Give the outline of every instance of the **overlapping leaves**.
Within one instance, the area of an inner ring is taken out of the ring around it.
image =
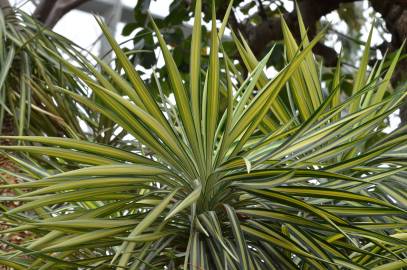
[[[366,79],[364,66],[358,72],[353,96],[340,98],[340,66],[329,89],[322,85],[311,49],[323,36],[323,31],[310,41],[300,18],[300,29],[303,36],[302,44],[297,44],[283,21],[287,64],[272,80],[263,73],[269,54],[259,63],[244,41],[234,36],[236,45],[250,74],[244,81],[224,52],[220,40],[226,25],[227,16],[217,33],[215,15],[213,11],[209,68],[200,68],[201,47],[200,16],[195,20],[192,40],[190,84],[186,85],[158,28],[151,22],[161,48],[168,71],[168,78],[157,78],[158,83],[166,81],[177,102],[173,106],[163,94],[159,99],[152,95],[124,53],[108,32],[106,25],[98,21],[113,49],[122,70],[120,74],[96,58],[100,68],[91,68],[79,55],[77,64],[71,64],[57,55],[52,55],[64,68],[89,87],[97,98],[92,99],[54,85],[59,92],[121,127],[140,146],[132,151],[76,139],[52,137],[15,137],[11,139],[27,142],[25,146],[1,146],[6,152],[28,153],[30,158],[13,157],[26,173],[20,175],[23,183],[5,187],[21,190],[21,196],[2,199],[24,201],[21,206],[3,213],[2,218],[13,225],[8,231],[31,230],[39,237],[23,246],[15,246],[20,252],[2,256],[18,269],[74,269],[81,268],[110,269],[296,269],[397,269],[405,265],[404,256],[407,243],[405,231],[405,133],[401,130],[387,135],[380,129],[385,118],[399,106],[406,94],[405,89],[395,89],[391,95],[383,95],[389,87],[388,80],[399,55],[395,59],[382,80],[383,66],[379,64]],[[201,14],[201,2],[197,1],[195,14]],[[292,97],[289,106],[284,103],[282,96]]]

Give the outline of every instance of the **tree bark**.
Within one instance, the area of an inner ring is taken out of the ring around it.
[[[401,1],[397,2],[377,0],[371,0],[371,3],[374,9],[382,15],[386,23],[386,27],[388,31],[392,34],[392,39],[389,48],[390,51],[394,51],[398,49],[403,43],[407,38],[407,1]],[[399,62],[397,66],[393,77],[392,78],[392,84],[395,86],[406,83],[407,77],[407,59],[404,59]],[[400,127],[407,124],[407,99],[405,99],[403,104],[400,108],[400,113],[399,115],[401,120]],[[407,53],[406,45],[404,47],[403,53]]]
[[[0,0],[0,9],[2,10],[4,18],[8,21],[11,22],[16,21],[15,15],[13,9],[8,0]]]
[[[5,15],[11,11],[11,6],[8,0],[0,0],[0,7]]]

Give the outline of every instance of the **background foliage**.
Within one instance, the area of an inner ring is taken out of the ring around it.
[[[325,26],[329,25],[328,35],[318,42],[314,51],[325,67],[335,67],[337,62],[338,54],[333,48],[338,43],[342,44],[341,53],[344,75],[350,78],[357,68],[354,64],[354,59],[361,56],[362,34],[368,31],[372,22],[381,42],[372,46],[368,65],[372,67],[377,59],[381,59],[388,48],[392,52],[401,45],[403,39],[401,34],[391,40],[396,43],[390,49],[388,33],[397,28],[396,18],[393,18],[394,26],[386,24],[386,14],[379,15],[380,10],[375,1],[369,2],[369,12],[366,11],[360,2],[348,1],[330,1],[332,3],[299,1],[300,7],[306,18],[305,24],[309,35],[312,37]],[[289,9],[288,1],[251,1],[235,0],[233,4],[229,26],[236,32],[240,32],[245,38],[257,58],[262,58],[273,45],[275,47],[268,64],[279,71],[284,65],[282,34],[279,18],[280,14],[284,14],[288,24],[293,30],[293,34],[298,43],[302,40],[296,24],[297,20],[296,12]],[[165,38],[173,48],[174,58],[182,73],[187,73],[189,64],[182,55],[189,54],[191,35],[186,25],[192,20],[194,6],[192,1],[175,0],[171,2],[168,16],[156,19],[157,24],[160,28]],[[152,53],[157,41],[152,38],[152,32],[147,22],[147,13],[151,4],[151,0],[138,1],[134,9],[134,22],[128,23],[124,28],[122,34],[131,38],[133,44],[125,46],[131,51],[136,50],[131,58],[132,62],[147,69],[153,67],[157,62],[158,53]],[[244,73],[245,67],[235,47],[230,40],[224,40],[224,47],[231,59],[239,61],[237,68]],[[211,1],[206,1],[203,5],[203,19],[206,24],[202,29],[204,36],[209,37],[208,27],[211,16]],[[227,8],[227,1],[215,1],[216,12],[218,17],[223,17]],[[339,22],[330,25],[325,16],[332,11],[337,11]],[[323,79],[329,79],[331,71],[323,69]],[[393,83],[402,82],[406,78],[396,78]],[[152,75],[147,72],[151,82],[155,82]],[[401,2],[399,9],[402,14],[403,6]],[[402,76],[403,66],[397,76]],[[165,73],[165,69],[158,68],[161,73]],[[202,65],[206,63],[205,58]]]

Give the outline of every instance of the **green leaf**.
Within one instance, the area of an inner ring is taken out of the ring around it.
[[[139,235],[154,222],[165,209],[177,191],[177,189],[172,192],[153,209],[147,215],[142,221],[138,223],[136,227],[132,230],[128,237],[131,238],[135,237]],[[118,267],[125,267],[130,257],[132,252],[136,245],[137,244],[133,242],[129,243],[125,241],[122,248],[123,252],[118,263]]]
[[[182,81],[181,76],[175,63],[173,58],[170,53],[168,48],[157,26],[151,18],[152,25],[156,33],[164,58],[169,76],[172,88],[175,96],[177,107],[179,111],[181,120],[189,141],[191,147],[195,156],[199,158],[199,151],[197,134],[194,125],[192,114],[188,97]]]
[[[246,242],[243,234],[240,228],[240,223],[236,214],[233,208],[232,209],[229,205],[225,205],[226,211],[228,215],[237,246],[238,246],[239,254],[240,269],[248,269],[253,268],[252,261],[251,263],[251,259],[249,256],[248,246]]]
[[[178,204],[177,204],[175,208],[170,211],[165,218],[165,220],[167,220],[171,218],[189,206],[197,201],[200,197],[202,189],[202,187],[199,181],[194,181],[195,186],[196,186],[194,190],[183,200]]]
[[[43,143],[77,150],[86,152],[98,155],[130,162],[146,164],[158,164],[151,160],[144,157],[131,152],[126,151],[113,147],[97,143],[88,142],[88,141],[72,139],[68,138],[50,137],[30,136],[3,136],[0,138],[7,139],[12,139]]]

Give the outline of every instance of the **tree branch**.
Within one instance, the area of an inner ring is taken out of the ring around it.
[[[267,19],[267,15],[264,8],[263,4],[261,0],[257,0],[258,6],[258,11],[260,15],[263,20]]]
[[[42,0],[37,7],[34,12],[33,15],[36,19],[43,23],[46,21],[48,17],[55,5],[57,1],[58,0]]]
[[[279,18],[271,18],[267,20],[263,20],[259,25],[253,25],[247,22],[245,25],[245,33],[247,33],[247,37],[253,51],[256,55],[260,55],[271,40],[280,40],[284,38],[281,29],[281,22]],[[338,8],[340,3],[357,1],[355,0],[303,0],[298,2],[298,6],[301,12],[305,25],[308,29],[308,34],[311,38],[315,35],[316,29],[315,27],[316,23],[321,17]],[[337,59],[337,55],[334,49],[328,47],[320,43],[312,50],[317,54],[323,56],[326,65],[331,66],[335,66]],[[298,41],[300,41],[301,37],[299,31],[298,24],[297,11],[292,11],[294,12],[283,14],[284,18]]]
[[[33,15],[45,25],[50,28],[53,28],[60,19],[67,13],[73,9],[86,2],[90,0],[42,0],[35,11]]]

